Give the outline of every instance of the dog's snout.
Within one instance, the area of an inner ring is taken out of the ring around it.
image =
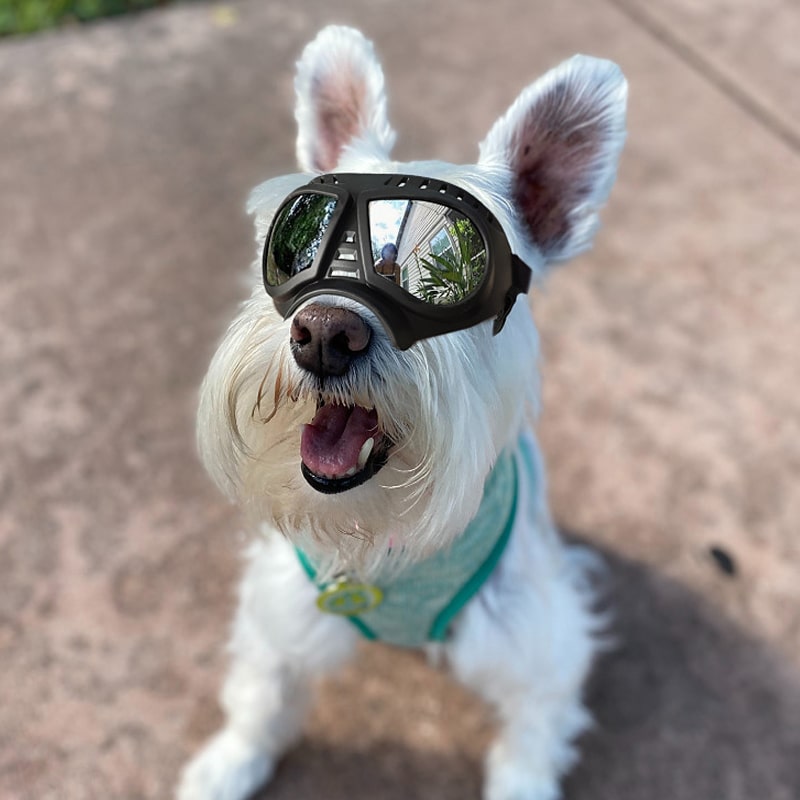
[[[326,306],[318,303],[312,303],[297,313],[293,319],[290,334],[293,355],[299,366],[319,376],[339,376],[346,373],[353,358],[367,351],[371,337],[371,329],[361,316],[347,308]]]

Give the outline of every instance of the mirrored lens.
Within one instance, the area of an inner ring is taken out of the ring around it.
[[[265,276],[267,284],[271,286],[278,286],[312,265],[316,256],[337,204],[337,199],[326,195],[307,193],[294,198],[285,205],[277,214],[268,245],[267,259]]]
[[[436,305],[451,305],[463,301],[482,283],[486,269],[486,247],[483,238],[471,220],[448,206],[432,202],[402,199],[373,201],[369,203],[370,233],[375,272],[396,283],[418,299]]]

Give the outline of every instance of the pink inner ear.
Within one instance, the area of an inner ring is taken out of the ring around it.
[[[346,144],[361,134],[364,123],[362,112],[366,99],[367,90],[366,82],[345,70],[332,78],[328,77],[324,82],[318,75],[312,82],[312,94],[317,120],[317,139],[313,165],[320,171],[327,172],[335,169],[342,151]]]
[[[563,86],[555,86],[543,100],[530,110],[520,130],[512,155],[512,166],[516,177],[514,189],[516,202],[526,221],[533,239],[546,255],[570,235],[570,211],[592,193],[593,165],[599,157],[603,133],[602,117],[593,116],[590,108],[581,109],[579,105],[565,110],[565,104],[574,103]]]

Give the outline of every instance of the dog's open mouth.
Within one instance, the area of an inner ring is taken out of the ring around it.
[[[381,431],[377,413],[374,409],[369,410],[360,406],[348,406],[337,404],[320,404],[311,423],[304,425],[301,438],[301,471],[308,483],[319,492],[330,494],[345,491],[360,485],[374,476],[387,461],[391,440]]]

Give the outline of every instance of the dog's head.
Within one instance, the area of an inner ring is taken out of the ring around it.
[[[283,320],[264,290],[259,273],[251,295],[232,324],[212,362],[201,393],[199,440],[202,457],[213,478],[232,498],[318,556],[331,569],[355,565],[368,573],[389,549],[417,559],[448,543],[476,513],[484,481],[500,451],[514,441],[537,402],[537,336],[527,302],[515,303],[501,332],[494,336],[491,321],[417,342],[407,350],[396,349],[373,310],[340,294],[314,296]],[[285,196],[316,174],[333,172],[420,175],[448,182],[475,196],[501,224],[512,249],[540,277],[549,263],[566,260],[590,245],[598,213],[612,185],[624,136],[626,84],[618,68],[609,62],[578,56],[564,63],[524,90],[482,143],[477,165],[461,166],[429,161],[400,164],[389,159],[395,135],[388,124],[382,72],[369,43],[353,29],[330,27],[305,49],[297,73],[298,160],[305,173],[268,181],[253,191],[249,207],[255,215],[260,256],[270,225]]]

